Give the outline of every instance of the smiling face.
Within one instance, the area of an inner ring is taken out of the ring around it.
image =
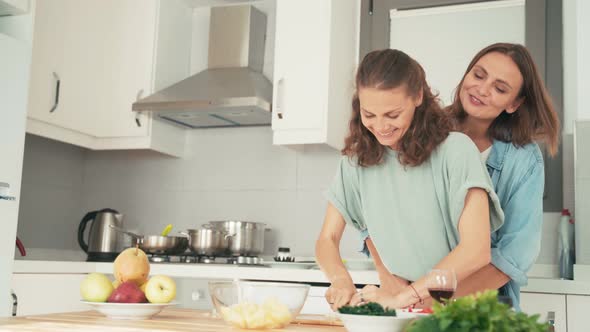
[[[402,86],[397,88],[385,90],[373,88],[359,88],[358,94],[360,105],[361,120],[363,125],[375,136],[380,144],[389,147],[393,149],[397,149],[397,145],[412,123],[416,107],[420,105],[422,101],[422,97],[414,98],[406,93],[406,88]]]
[[[480,58],[466,75],[460,89],[459,95],[462,106],[469,117],[491,123],[492,121],[504,111],[511,113],[515,112],[522,102],[524,100],[518,96],[523,83],[523,77],[518,67],[510,57],[504,54],[497,52],[491,52]]]

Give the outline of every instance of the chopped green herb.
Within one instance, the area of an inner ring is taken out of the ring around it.
[[[396,311],[392,309],[384,309],[379,303],[373,302],[362,304],[358,306],[344,306],[338,309],[339,312],[343,314],[365,315],[372,316],[396,316]]]
[[[450,301],[443,306],[439,303],[433,303],[433,314],[415,321],[408,326],[406,332],[461,332],[484,331],[511,332],[544,332],[548,331],[548,324],[538,323],[539,314],[530,316],[521,312],[515,312],[507,305],[499,302],[497,298],[497,291],[487,291],[485,292],[460,298]]]

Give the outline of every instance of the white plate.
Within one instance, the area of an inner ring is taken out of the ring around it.
[[[98,302],[81,301],[81,302],[91,306],[96,310],[111,319],[130,320],[139,320],[148,319],[157,314],[164,308],[170,306],[178,304],[174,302],[161,304],[153,303],[120,303]]]
[[[407,317],[411,318],[422,317],[431,315],[430,313],[426,313],[422,312],[422,309],[412,309],[412,312],[407,309],[396,309],[397,316],[400,317]]]
[[[314,262],[282,262],[270,261],[263,264],[268,265],[272,268],[276,268],[295,269],[311,269],[318,265]]]
[[[349,314],[338,314],[338,316],[343,323],[347,331],[352,332],[365,332],[369,330],[372,332],[402,332],[405,328],[414,318],[412,317],[386,316],[373,316]]]

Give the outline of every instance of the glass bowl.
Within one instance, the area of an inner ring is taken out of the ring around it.
[[[270,329],[281,328],[289,324],[299,313],[307,297],[310,287],[306,284],[238,281],[227,281],[223,282],[209,282],[210,295],[218,315],[222,317],[226,323],[237,328],[248,329]]]

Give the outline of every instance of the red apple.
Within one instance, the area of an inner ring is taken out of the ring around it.
[[[136,284],[132,281],[127,281],[118,286],[111,294],[106,302],[121,303],[144,303],[148,301],[145,295]]]

